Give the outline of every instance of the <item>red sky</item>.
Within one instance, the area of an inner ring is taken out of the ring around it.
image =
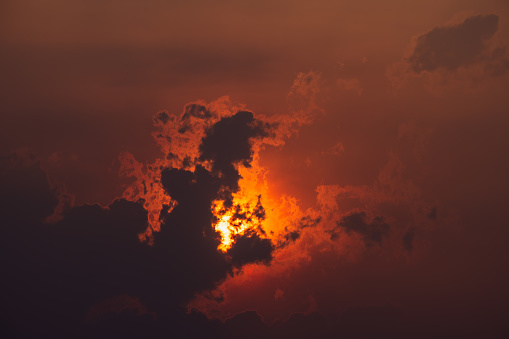
[[[509,163],[509,100],[509,3],[505,1],[454,0],[431,1],[288,1],[109,1],[19,0],[0,3],[0,149],[4,179],[4,208],[28,210],[27,196],[34,206],[50,206],[36,217],[53,214],[52,187],[64,185],[73,202],[66,205],[60,225],[87,225],[83,204],[100,203],[102,211],[117,198],[136,199],[154,194],[178,201],[164,182],[164,169],[191,170],[180,161],[186,155],[196,156],[192,166],[208,162],[223,187],[235,192],[236,186],[226,181],[230,167],[219,162],[245,160],[265,175],[265,183],[257,182],[267,213],[265,228],[273,247],[270,260],[235,266],[236,273],[223,271],[206,286],[196,286],[181,302],[211,322],[225,320],[220,337],[236,336],[236,326],[250,326],[276,338],[294,336],[295,322],[312,328],[321,322],[312,315],[324,316],[331,331],[322,335],[361,338],[398,332],[403,337],[501,337],[509,331],[505,323],[508,307],[507,199]],[[133,309],[145,314],[156,314],[165,307],[152,305],[149,297],[122,287],[97,294],[95,306],[83,304],[83,312],[108,304],[111,309]],[[177,131],[171,123],[155,126],[153,116],[164,110],[179,120],[189,102],[199,102],[213,115],[193,127],[189,144],[177,144]],[[237,106],[254,114],[245,142],[252,146],[250,159],[233,146],[211,136],[250,119],[236,114]],[[126,151],[141,165],[158,164],[151,170],[133,169],[131,179],[119,174]],[[18,254],[32,264],[31,242],[23,242],[22,251],[8,246],[6,255]],[[46,173],[49,182],[24,180],[21,167]],[[144,195],[133,189],[152,181],[147,176],[163,177],[163,183]],[[6,228],[25,227],[29,221],[13,221],[7,211]],[[159,216],[161,199],[143,207]],[[9,154],[32,154],[40,163],[22,160]],[[21,317],[8,320],[12,329],[18,329]],[[31,308],[39,299],[35,296],[22,304]],[[2,295],[8,301],[4,313],[18,303]],[[380,315],[392,311],[401,314],[392,318]],[[173,217],[161,221],[161,228],[168,226]],[[291,231],[298,232],[298,239],[288,240]],[[171,161],[168,153],[180,155]]]

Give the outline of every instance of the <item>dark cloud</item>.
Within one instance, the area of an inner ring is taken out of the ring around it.
[[[313,312],[308,314],[298,313],[292,314],[287,321],[282,321],[272,326],[271,330],[273,338],[283,337],[300,338],[333,338],[334,334],[331,327],[332,323],[330,319],[318,312]]]
[[[455,70],[462,66],[467,66],[472,64],[481,60],[487,49],[487,41],[497,32],[499,19],[497,15],[492,14],[488,15],[480,15],[469,17],[462,23],[457,25],[451,26],[438,27],[425,34],[418,37],[415,48],[407,60],[412,70],[417,73],[424,71],[433,71],[439,68],[444,68],[450,70]]]
[[[253,114],[246,111],[241,111],[233,116],[224,118],[211,127],[207,132],[200,146],[201,160],[211,160],[213,163],[213,171],[221,176],[224,185],[230,192],[234,192],[238,190],[238,181],[241,177],[235,167],[235,163],[240,163],[249,168],[252,158],[251,139],[267,136],[270,130],[270,126],[254,119]]]
[[[389,305],[388,306],[365,308],[349,308],[343,313],[336,324],[335,331],[339,332],[340,337],[346,337],[354,339],[379,338],[403,338],[414,337],[420,333],[415,328],[409,333],[408,320],[402,310]]]
[[[170,115],[165,111],[161,111],[155,115],[153,120],[156,125],[158,124],[158,122],[162,123],[163,125],[168,123],[170,119]]]
[[[325,339],[344,338],[366,339],[371,338],[406,338],[419,336],[418,332],[410,330],[407,317],[401,309],[389,306],[366,308],[349,308],[340,315],[326,315],[320,312],[300,313],[294,313],[288,319],[278,321],[270,325],[264,324],[256,312],[248,311],[235,316],[225,322],[225,338],[236,338],[247,329],[251,330],[246,333],[247,338],[287,338],[300,339],[321,338]]]
[[[285,235],[285,240],[290,241],[295,241],[300,237],[300,233],[297,231],[293,231],[288,233]]]
[[[140,242],[138,236],[147,228],[148,216],[143,200],[133,201],[118,198],[105,208],[95,204],[70,207],[64,211],[63,219],[53,225],[42,225],[42,220],[52,214],[58,202],[44,172],[35,160],[22,162],[14,156],[2,158],[1,202],[2,202],[0,253],[3,270],[1,312],[10,336],[47,337],[138,337],[143,333],[203,338],[215,336],[217,324],[195,314],[186,314],[184,308],[195,293],[212,288],[233,272],[233,267],[253,262],[271,263],[273,244],[254,231],[238,237],[234,246],[227,253],[219,252],[220,236],[213,228],[214,217],[211,210],[212,201],[226,197],[231,201],[231,194],[237,189],[240,176],[234,166],[235,162],[251,163],[251,139],[266,135],[265,127],[248,112],[240,112],[229,118],[224,118],[211,127],[203,141],[202,158],[213,161],[212,172],[197,164],[194,171],[174,168],[161,168],[161,182],[164,189],[177,203],[171,212],[161,214],[161,231],[154,235],[153,247]],[[265,218],[260,199],[251,214],[237,212],[236,219]],[[161,113],[156,118],[162,121],[170,118]],[[189,110],[189,114],[200,113],[199,109]],[[89,314],[95,314],[92,322]]]
[[[350,307],[340,313],[325,314],[321,312],[294,313],[287,319],[282,319],[267,325],[256,311],[246,311],[238,314],[227,320],[220,328],[218,332],[221,338],[259,338],[278,339],[282,338],[303,339],[319,338],[328,339],[367,339],[390,338],[398,339],[417,338],[437,338],[441,339],[458,338],[465,338],[474,339],[487,335],[493,338],[504,338],[504,333],[482,327],[490,324],[482,322],[473,332],[464,322],[457,320],[463,316],[455,314],[446,319],[434,316],[420,316],[389,304],[384,306],[364,307]]]
[[[269,332],[267,325],[263,321],[259,314],[254,311],[247,311],[236,315],[226,321],[221,331],[221,336],[225,338],[232,339],[241,337],[246,339],[250,338],[254,339],[263,338],[268,338]]]
[[[321,222],[322,218],[320,217],[313,218],[309,216],[305,216],[301,218],[299,226],[300,226],[300,228],[314,227],[318,225]]]
[[[33,155],[28,154],[21,152],[14,152],[7,156],[0,157],[0,172],[1,176],[0,187],[0,192],[2,192],[1,209],[1,214],[3,218],[16,219],[19,223],[24,222],[32,223],[37,222],[41,222],[52,214],[58,203],[58,200],[53,189],[47,179],[46,174],[40,167],[40,165]]]
[[[349,233],[353,232],[361,235],[368,246],[374,242],[381,244],[383,236],[388,236],[391,227],[386,223],[384,221],[383,217],[377,215],[370,223],[366,222],[366,212],[360,212],[358,213],[354,213],[346,216],[337,222],[337,227],[342,229]],[[339,236],[334,231],[331,235],[331,240],[333,240]]]
[[[241,236],[236,238],[234,243],[227,253],[232,257],[232,263],[236,266],[241,266],[247,263],[254,262],[262,262],[269,263],[272,259],[272,254],[274,247],[270,239],[262,239],[258,234],[251,232],[247,232]]]
[[[145,274],[159,264],[152,261],[153,255],[148,250],[147,246],[140,243],[136,235],[146,227],[146,213],[141,204],[118,200],[105,209],[95,204],[74,207],[67,211],[63,220],[54,225],[44,225],[32,218],[19,218],[15,216],[2,215],[1,225],[3,234],[0,251],[3,270],[3,278],[1,283],[2,297],[1,311],[5,329],[11,336],[30,337],[64,337],[71,334],[75,337],[86,337],[95,330],[83,323],[82,319],[90,307],[102,299],[115,297],[119,294],[138,295],[147,303],[149,295],[142,295],[148,284],[153,283],[154,277]]]
[[[286,246],[298,240],[301,236],[302,230],[309,227],[315,227],[321,222],[322,218],[320,217],[316,217],[314,218],[308,215],[307,215],[300,218],[296,224],[297,229],[289,230],[286,226],[283,233],[281,237],[278,242],[277,247],[281,248]],[[335,239],[335,236],[332,237]]]

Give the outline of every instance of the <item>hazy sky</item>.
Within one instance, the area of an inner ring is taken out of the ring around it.
[[[191,328],[202,329],[189,336],[238,337],[244,327],[255,337],[267,337],[414,338],[498,338],[507,335],[509,256],[506,248],[509,132],[509,2],[504,0],[378,1],[289,1],[175,1],[15,0],[0,3],[0,143],[4,237],[2,253],[9,277],[2,294],[2,317],[13,336],[68,336],[80,331],[86,337],[118,336],[122,331],[140,337],[150,329],[155,336],[181,335]],[[214,223],[222,212],[210,212],[216,202],[241,204],[258,195],[265,214],[253,208],[243,217],[261,221],[226,254],[218,250]],[[70,322],[68,328],[56,330],[61,320]],[[187,316],[182,307],[196,312]],[[69,288],[60,293],[59,283]]]

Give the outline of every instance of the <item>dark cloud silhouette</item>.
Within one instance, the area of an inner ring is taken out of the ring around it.
[[[297,231],[293,231],[288,233],[285,235],[285,240],[290,241],[295,241],[300,237],[300,233]]]
[[[236,238],[235,242],[231,248],[227,252],[232,258],[232,265],[241,266],[244,264],[252,262],[262,262],[269,263],[272,259],[272,254],[274,247],[269,239],[262,239],[258,234],[251,232],[247,232],[241,236]]]
[[[285,320],[280,320],[270,325],[264,324],[256,312],[248,311],[237,315],[225,322],[225,329],[229,335],[225,338],[233,338],[247,328],[257,335],[252,338],[285,338],[302,339],[321,338],[325,339],[344,338],[366,339],[371,338],[406,338],[419,336],[419,332],[409,327],[408,319],[401,309],[388,305],[383,307],[361,308],[349,308],[339,315],[333,314],[327,315],[319,312],[301,313],[295,313]],[[246,332],[247,337],[251,338],[250,332]]]
[[[162,124],[166,124],[168,123],[170,119],[170,115],[165,111],[161,111],[155,115],[153,119],[155,124],[157,124],[157,122],[161,122]]]
[[[16,219],[18,224],[24,222],[28,223],[41,222],[52,214],[58,202],[58,200],[53,189],[47,179],[46,174],[40,167],[40,165],[35,156],[21,152],[14,152],[7,156],[0,157],[0,172],[1,176],[0,187],[0,192],[2,192],[2,198],[0,208],[2,218]]]
[[[323,219],[320,217],[313,218],[309,216],[305,216],[303,217],[302,217],[299,224],[300,228],[313,227],[317,226],[321,221]]]
[[[267,338],[269,334],[269,330],[267,325],[263,321],[259,314],[254,311],[247,311],[236,315],[226,321],[221,331],[221,337],[231,339],[239,338],[239,336],[243,338],[250,339]]]
[[[75,206],[66,212],[63,220],[54,225],[45,225],[38,222],[28,222],[15,217],[2,215],[2,229],[1,258],[4,277],[1,282],[2,298],[2,317],[6,324],[5,328],[12,336],[31,337],[63,337],[70,335],[78,337],[81,332],[84,338],[94,329],[86,327],[82,320],[89,308],[102,299],[115,297],[119,294],[140,295],[145,303],[147,296],[141,294],[153,278],[145,273],[155,268],[151,261],[153,256],[146,245],[140,243],[136,235],[146,227],[146,213],[141,204],[118,199],[106,209],[96,205]]]
[[[307,314],[299,313],[295,313],[290,316],[287,321],[282,321],[273,325],[271,329],[272,338],[288,337],[291,338],[333,338],[334,334],[332,328],[332,321],[324,315],[318,312],[314,312]]]
[[[348,215],[342,218],[341,220],[337,222],[337,228],[340,228],[344,230],[348,233],[354,232],[361,235],[368,246],[375,242],[379,244],[382,242],[382,238],[388,235],[391,227],[386,223],[384,221],[383,217],[377,215],[370,223],[366,222],[366,212],[360,212]],[[333,240],[339,236],[337,232],[333,231],[331,235],[331,240]]]
[[[23,162],[12,155],[1,159],[2,179],[0,183],[2,203],[0,253],[3,270],[1,311],[9,336],[46,337],[138,337],[148,334],[174,335],[178,337],[215,337],[217,324],[195,314],[186,314],[184,307],[195,293],[212,288],[234,271],[233,267],[253,262],[271,263],[273,244],[253,231],[238,237],[237,242],[226,254],[217,250],[221,238],[213,227],[214,217],[211,211],[212,201],[224,198],[232,200],[231,195],[237,189],[240,176],[234,166],[235,162],[251,163],[251,139],[266,135],[265,126],[254,118],[251,112],[240,112],[233,116],[219,121],[208,131],[202,145],[202,158],[213,161],[212,172],[197,164],[194,171],[174,168],[161,168],[161,182],[164,189],[177,203],[171,212],[161,214],[161,231],[155,234],[153,247],[140,242],[138,237],[147,227],[148,215],[143,206],[144,200],[131,201],[119,198],[106,207],[95,204],[70,207],[64,211],[63,219],[53,225],[43,225],[42,220],[52,214],[58,202],[44,172],[36,161]],[[237,218],[264,218],[264,210],[259,201],[250,215],[238,212]],[[199,107],[187,110],[188,114],[201,114]],[[170,117],[160,113],[156,118],[162,122]]]
[[[264,323],[260,315],[253,311],[248,311],[235,315],[220,326],[219,333],[220,338],[259,338],[278,339],[282,338],[303,339],[321,338],[326,339],[367,339],[390,338],[398,339],[417,338],[438,338],[442,339],[457,338],[478,338],[485,334],[493,338],[504,338],[504,333],[493,331],[484,327],[488,323],[482,323],[479,328],[473,331],[460,321],[462,315],[453,315],[445,320],[438,317],[428,316],[421,317],[397,307],[389,305],[369,307],[350,307],[340,313],[325,314],[321,312],[299,313],[294,313],[287,319],[277,321],[271,324]]]
[[[424,71],[433,71],[439,68],[444,68],[450,70],[455,70],[462,66],[467,66],[479,61],[482,59],[488,47],[486,42],[498,31],[498,16],[493,14],[487,15],[480,15],[469,17],[462,23],[457,25],[451,26],[438,27],[423,35],[417,38],[416,45],[411,55],[407,59],[412,70],[417,73]]]
[[[201,160],[209,160],[213,161],[213,171],[220,175],[223,179],[224,185],[230,192],[234,192],[238,190],[238,182],[240,176],[235,168],[234,164],[241,163],[245,166],[249,167],[252,159],[252,153],[250,140],[254,138],[267,136],[270,130],[270,125],[262,123],[261,121],[255,120],[251,112],[241,111],[233,116],[224,118],[215,124],[207,132],[200,146]]]
[[[380,307],[362,308],[349,308],[342,314],[335,325],[335,330],[339,337],[356,339],[379,338],[405,338],[419,336],[420,334],[414,327],[409,333],[409,326],[407,318],[402,310],[389,305]]]

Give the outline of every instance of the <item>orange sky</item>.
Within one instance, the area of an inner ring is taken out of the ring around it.
[[[152,114],[163,109],[179,113],[185,103],[199,99],[210,101],[226,94],[255,112],[270,115],[288,111],[286,96],[298,72],[317,71],[330,81],[328,87],[339,78],[358,78],[363,91],[359,98],[354,92],[337,88],[326,94],[328,115],[322,123],[342,129],[338,133],[353,133],[364,120],[369,122],[362,127],[367,134],[380,133],[379,138],[387,139],[389,120],[425,120],[431,124],[444,124],[440,117],[464,114],[460,108],[441,113],[442,104],[437,102],[431,115],[422,103],[429,104],[428,93],[411,87],[398,96],[386,94],[391,88],[385,75],[387,67],[401,59],[412,37],[470,14],[496,13],[499,17],[499,30],[494,38],[505,42],[509,33],[506,18],[508,9],[505,1],[428,1],[424,2],[330,1],[287,1],[250,3],[229,1],[209,3],[194,1],[177,2],[157,1],[141,3],[134,1],[9,1],[3,2],[0,41],[2,48],[2,151],[23,147],[35,148],[44,159],[56,152],[83,185],[68,177],[66,181],[78,195],[76,200],[109,202],[120,190],[106,170],[119,152],[130,151],[143,160],[152,159],[158,154],[150,136]],[[96,180],[110,179],[102,185],[106,191],[90,190],[87,177]],[[502,87],[494,81],[475,86],[477,91],[492,93],[491,86]],[[448,95],[449,104],[471,106],[458,96],[455,100]],[[322,142],[336,144],[329,132]],[[368,123],[383,118],[383,126]],[[497,107],[499,99],[490,98],[489,102]],[[412,111],[404,105],[409,99]],[[100,155],[92,150],[102,149]]]
[[[278,211],[266,220],[289,217],[278,228],[298,231],[300,238],[275,250],[272,264],[247,264],[245,271],[216,282],[215,288],[199,292],[189,304],[211,318],[224,320],[245,311],[256,311],[267,323],[284,322],[296,312],[339,315],[350,309],[370,309],[390,305],[403,310],[413,320],[431,314],[432,321],[454,334],[460,323],[482,318],[471,330],[480,335],[482,326],[492,326],[497,335],[507,330],[498,319],[507,314],[509,266],[505,241],[508,236],[506,215],[509,163],[509,103],[507,96],[509,77],[509,2],[503,0],[379,1],[288,0],[270,1],[118,1],[13,0],[0,3],[0,154],[4,157],[13,151],[25,150],[37,156],[52,185],[63,184],[76,205],[99,203],[104,207],[120,196],[140,197],[127,189],[143,175],[136,169],[132,178],[119,175],[122,164],[118,156],[129,153],[141,164],[168,164],[164,148],[153,139],[161,127],[163,136],[173,138],[176,130],[154,125],[153,117],[162,110],[179,118],[188,103],[197,102],[217,108],[220,102],[252,112],[256,121],[279,121],[275,134],[255,155],[255,167],[265,174],[264,194],[272,199],[264,206]],[[349,225],[346,217],[363,212],[366,232]],[[306,216],[322,218],[318,225],[305,227],[297,221]],[[200,133],[209,133],[212,124],[235,113],[218,113]],[[440,317],[451,318],[450,324],[440,325]],[[193,147],[199,152],[200,135]],[[291,213],[287,201],[295,202]],[[383,222],[391,229],[384,234]],[[344,235],[334,240],[335,231]]]

